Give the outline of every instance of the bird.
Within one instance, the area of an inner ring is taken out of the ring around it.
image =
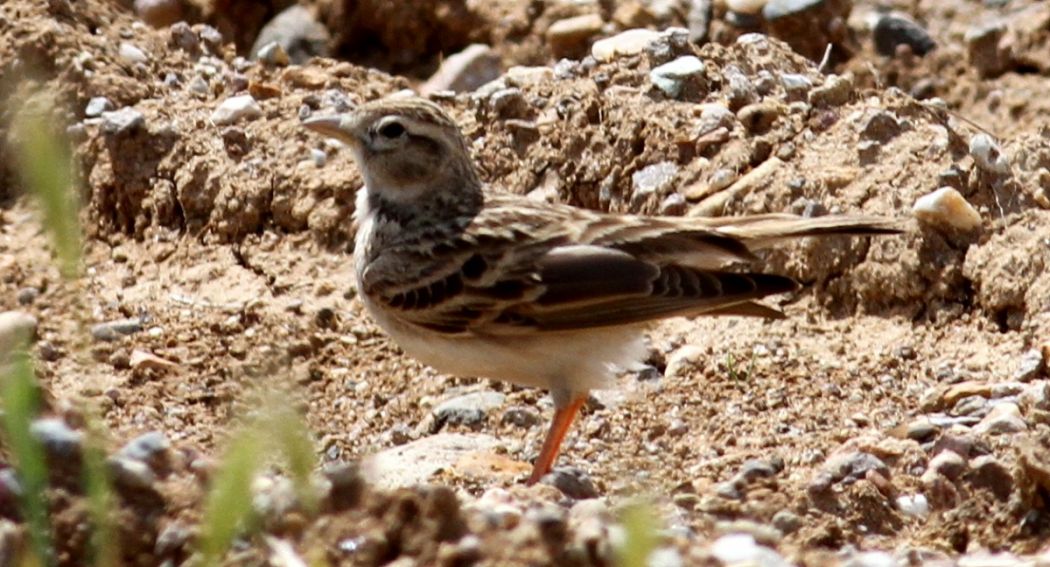
[[[783,312],[756,300],[800,288],[792,277],[753,270],[758,251],[792,239],[838,234],[871,235],[899,233],[894,219],[850,214],[806,217],[783,213],[707,218],[616,214],[535,200],[483,184],[459,126],[440,106],[423,97],[405,96],[373,100],[341,114],[306,118],[303,127],[348,145],[364,182],[355,200],[354,274],[359,297],[370,316],[408,355],[447,375],[488,378],[548,390],[555,405],[554,416],[525,484],[537,484],[551,471],[563,442],[592,389],[609,387],[617,372],[647,358],[643,334],[648,323],[666,318],[723,315],[782,318]]]

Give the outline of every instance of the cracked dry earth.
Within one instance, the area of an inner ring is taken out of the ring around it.
[[[297,555],[348,565],[610,565],[624,536],[617,510],[636,497],[652,502],[661,530],[650,564],[1024,564],[1048,560],[1050,465],[1050,131],[1045,96],[1050,9],[1042,2],[855,2],[842,23],[849,32],[826,71],[797,53],[790,30],[774,38],[738,31],[723,2],[713,2],[708,42],[680,31],[655,34],[641,46],[604,52],[592,42],[634,27],[694,26],[684,10],[659,11],[656,2],[406,3],[360,16],[370,3],[306,2],[330,30],[333,55],[298,64],[243,59],[259,29],[283,4],[177,1],[187,22],[150,28],[130,6],[99,0],[9,0],[0,6],[0,65],[4,78],[34,75],[30,82],[3,82],[7,99],[54,102],[84,179],[85,278],[73,285],[60,278],[34,205],[17,182],[9,146],[0,146],[0,326],[32,317],[36,370],[48,402],[47,442],[82,429],[84,408],[99,408],[117,461],[146,453],[165,463],[131,479],[118,476],[121,557],[128,565],[188,565],[208,481],[235,418],[250,411],[262,391],[286,388],[313,435],[324,497],[320,513],[303,512],[273,469],[254,488],[265,535],[245,535],[225,559],[230,565],[294,565]],[[457,94],[437,88],[432,96],[461,123],[485,181],[506,191],[609,211],[680,215],[858,212],[901,218],[907,231],[897,237],[805,241],[765,255],[763,265],[807,283],[805,290],[776,299],[789,317],[779,321],[721,318],[673,320],[651,327],[647,364],[624,372],[616,389],[594,393],[564,447],[556,482],[527,489],[522,484],[553,407],[543,392],[437,373],[405,357],[366,316],[351,284],[352,200],[361,181],[347,151],[300,128],[301,117],[338,111],[407,88],[421,88],[445,56],[478,41],[491,43],[498,63],[494,82]],[[49,491],[61,565],[87,562],[86,516],[79,484],[59,477]],[[887,6],[908,11],[939,44],[923,57],[907,49],[879,54],[867,23]],[[25,537],[7,475],[0,493],[0,559],[11,560]],[[703,63],[666,92],[656,67],[691,56]],[[549,30],[576,16],[602,25],[571,42]],[[992,21],[994,61],[980,46]],[[224,115],[229,100],[246,95],[254,101]],[[368,49],[349,28],[387,48]]]

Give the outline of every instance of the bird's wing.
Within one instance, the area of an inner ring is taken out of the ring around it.
[[[517,199],[491,202],[465,228],[411,249],[384,250],[363,275],[364,291],[406,323],[449,334],[509,334],[540,331],[556,331],[622,325],[681,315],[689,316],[703,313],[772,316],[776,311],[753,303],[754,299],[795,289],[795,281],[783,276],[727,271],[723,266],[753,259],[744,239],[714,227],[678,219],[613,216],[567,207],[554,207]],[[405,266],[413,266],[413,277],[404,277]]]

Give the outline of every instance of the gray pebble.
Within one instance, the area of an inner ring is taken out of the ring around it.
[[[922,56],[935,49],[936,44],[924,27],[909,18],[892,13],[881,16],[872,31],[876,50],[884,56],[894,56],[899,45],[907,45],[915,55]]]
[[[113,103],[107,97],[92,97],[86,105],[84,113],[86,117],[96,117],[100,116],[105,112],[113,110]]]
[[[174,45],[191,54],[196,55],[200,53],[200,45],[198,37],[187,22],[178,22],[169,27],[170,40]]]
[[[902,131],[902,127],[897,117],[890,112],[886,111],[878,111],[870,117],[861,130],[861,139],[876,141],[880,143],[885,143],[900,135]]]
[[[806,100],[807,96],[813,85],[811,80],[803,74],[784,73],[780,75],[781,83],[787,95],[787,99],[793,101],[799,101]]]
[[[969,144],[969,151],[978,167],[987,172],[997,175],[1007,175],[1010,171],[1010,167],[1009,162],[1003,153],[998,143],[988,134],[981,132],[972,137]]]
[[[17,290],[16,299],[19,304],[25,306],[30,305],[36,301],[40,294],[40,289],[33,287],[28,287]]]
[[[293,4],[274,17],[261,29],[251,50],[253,58],[267,61],[272,64],[286,65],[289,61],[296,64],[304,64],[314,57],[325,57],[329,55],[330,35],[327,28],[317,20],[309,9],[299,4]],[[277,46],[285,55],[274,60],[273,55],[263,53],[271,46]]]
[[[539,413],[530,408],[523,406],[514,406],[506,410],[501,417],[501,423],[513,425],[520,427],[527,428],[540,424],[543,420]]]
[[[129,318],[96,324],[92,326],[90,331],[93,338],[99,341],[113,341],[125,336],[131,335],[141,331],[143,327],[143,321],[139,318]]]
[[[760,97],[751,80],[737,67],[730,65],[725,70],[723,74],[723,80],[727,83],[726,93],[728,105],[731,110],[735,110],[758,101]]]
[[[164,433],[160,431],[150,431],[131,440],[118,451],[117,456],[127,459],[143,462],[159,473],[164,474],[168,467],[168,459],[171,443]]]
[[[15,346],[30,341],[35,337],[38,324],[36,317],[21,311],[0,312],[0,353],[7,352]]]
[[[678,164],[668,161],[650,165],[632,174],[632,196],[631,200],[632,206],[638,206],[652,195],[661,193],[670,188],[679,169]]]
[[[488,102],[495,113],[500,119],[504,119],[522,118],[528,115],[529,110],[529,106],[521,90],[517,88],[505,88],[492,93],[488,98]]]
[[[686,98],[693,98],[699,95],[699,88],[702,83],[702,78],[705,71],[705,65],[700,59],[692,55],[686,55],[652,69],[650,73],[650,81],[668,97],[674,99],[678,98],[685,94],[691,95]]]
[[[152,490],[157,480],[156,476],[148,464],[144,462],[120,456],[114,456],[107,459],[106,463],[110,474],[116,486],[123,489],[133,491],[147,491]]]
[[[566,496],[575,500],[597,498],[599,494],[591,479],[587,473],[581,469],[573,467],[558,467],[543,477],[542,482],[557,488]]]
[[[224,39],[221,33],[215,28],[209,25],[205,25],[200,28],[199,38],[204,41],[213,52],[217,52],[222,46],[224,42]]]
[[[115,111],[102,113],[101,133],[113,136],[122,136],[129,135],[137,130],[145,127],[145,116],[139,111],[131,107],[125,107]]]
[[[921,418],[912,422],[907,426],[906,435],[908,438],[919,442],[924,442],[934,437],[940,429],[928,419]]]
[[[817,87],[810,91],[809,101],[813,106],[824,107],[829,107],[840,106],[850,101],[853,90],[853,84],[851,80],[846,77],[838,75],[830,75],[825,78],[824,84]]]
[[[835,455],[828,459],[823,468],[831,477],[834,482],[841,482],[850,483],[864,478],[869,471],[874,471],[886,477],[890,477],[890,472],[885,463],[875,456],[869,453],[857,451],[855,452]]]
[[[474,426],[483,422],[488,412],[502,405],[505,400],[505,395],[497,392],[489,391],[483,391],[457,396],[444,401],[436,406],[432,412],[435,418],[434,431],[440,430],[445,424]]]
[[[310,156],[316,167],[320,168],[325,166],[327,159],[327,153],[321,149],[315,148],[310,149]]]
[[[80,459],[83,436],[80,432],[74,431],[62,420],[55,418],[42,418],[33,422],[30,427],[30,433],[37,441],[41,443],[49,459],[59,463],[76,462]]]
[[[1014,372],[1013,379],[1022,382],[1029,382],[1040,376],[1046,370],[1046,363],[1041,349],[1032,349],[1025,352],[1021,357],[1018,363],[1017,370]]]
[[[784,535],[789,535],[799,530],[803,524],[801,517],[791,511],[785,510],[779,510],[772,518],[772,525]]]
[[[965,459],[957,453],[953,451],[942,451],[932,458],[929,463],[928,469],[936,472],[952,480],[959,478],[967,468],[967,463]]]

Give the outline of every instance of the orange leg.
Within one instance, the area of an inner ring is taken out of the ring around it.
[[[525,485],[532,485],[536,483],[550,471],[557,457],[561,445],[568,432],[575,417],[585,402],[588,396],[584,395],[574,399],[565,407],[556,409],[551,425],[540,453],[535,463],[531,474]]]

